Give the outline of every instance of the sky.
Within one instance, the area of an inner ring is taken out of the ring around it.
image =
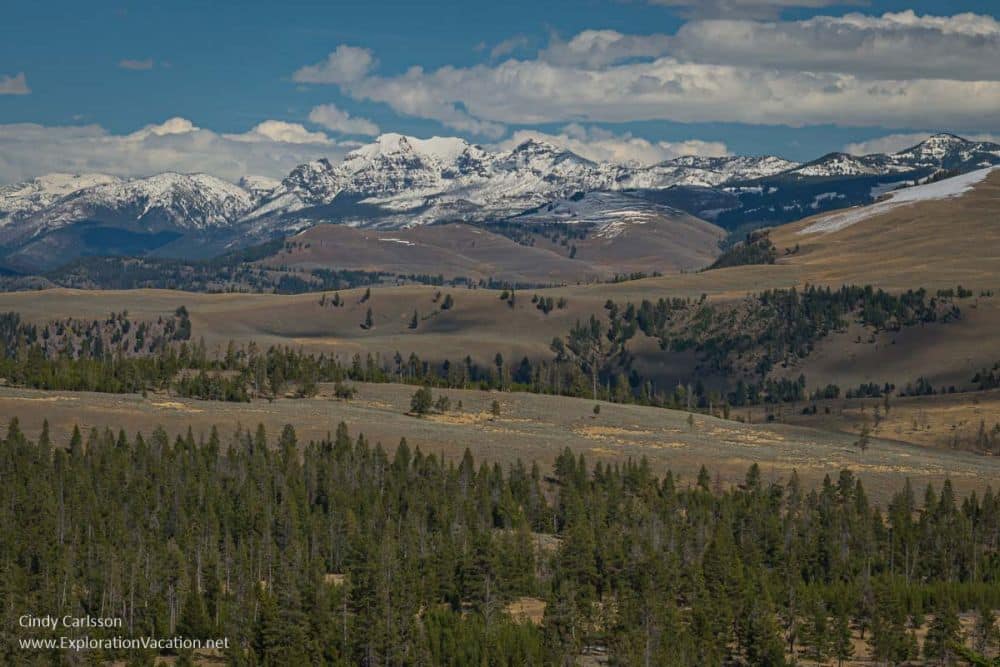
[[[387,131],[420,136],[460,136],[487,147],[507,148],[530,136],[543,137],[593,159],[648,164],[680,155],[774,154],[803,162],[838,149],[859,153],[901,149],[939,130],[988,139],[1000,135],[1000,14],[996,0],[635,0],[380,1],[98,2],[51,0],[45,3],[9,3],[0,26],[0,183],[15,182],[50,172],[102,172],[135,177],[166,170],[205,171],[234,181],[245,174],[280,178],[298,163],[320,157],[333,159]]]

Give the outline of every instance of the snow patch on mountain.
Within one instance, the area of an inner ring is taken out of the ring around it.
[[[88,188],[119,182],[119,178],[103,174],[81,174],[53,173],[37,177],[29,181],[0,187],[0,226],[7,224],[16,218],[22,218],[48,207],[61,198]]]
[[[495,151],[455,137],[416,138],[398,134],[383,134],[371,143],[354,149],[336,164],[324,158],[297,166],[280,182],[248,175],[237,185],[203,174],[161,174],[146,178],[124,179],[98,174],[51,174],[25,183],[0,187],[0,245],[13,249],[51,231],[81,222],[118,227],[142,233],[174,232],[199,239],[241,245],[297,232],[320,222],[389,229],[452,221],[489,223],[502,220],[583,223],[612,233],[626,224],[642,224],[670,204],[727,226],[787,222],[808,212],[870,201],[896,185],[1000,163],[1000,146],[942,134],[896,154],[856,156],[836,152],[804,165],[773,156],[681,157],[650,166],[596,162],[548,141],[532,137],[507,150]]]
[[[78,182],[57,180],[50,193],[60,189],[70,193],[56,198],[46,206],[21,215],[11,224],[4,226],[1,240],[7,243],[22,242],[81,221],[92,221],[130,227],[141,232],[166,230],[187,232],[212,230],[227,227],[257,204],[257,198],[239,186],[207,174],[181,174],[168,172],[149,177],[127,180],[108,177],[94,177],[86,179],[87,187],[75,188]]]
[[[988,167],[943,180],[893,191],[887,199],[865,207],[850,208],[846,211],[829,215],[811,224],[798,232],[801,235],[817,233],[827,234],[844,229],[864,220],[886,213],[902,206],[920,202],[945,199],[960,196],[973,189],[975,185],[983,181],[996,167]]]
[[[551,201],[542,206],[511,218],[511,220],[531,224],[550,224],[554,223],[580,225],[593,229],[593,236],[600,238],[613,238],[619,235],[632,225],[640,225],[662,220],[665,216],[684,215],[679,211],[635,197],[615,192],[592,192],[585,195]]]
[[[735,179],[758,178],[798,165],[775,157],[680,158],[648,167],[595,162],[549,142],[533,137],[506,151],[493,152],[455,137],[415,138],[397,134],[384,134],[371,143],[348,153],[338,166],[323,160],[298,167],[245,218],[252,221],[298,214],[309,216],[308,207],[325,206],[350,200],[371,208],[341,213],[340,220],[346,224],[364,224],[381,227],[403,227],[450,220],[483,221],[505,218],[579,193],[636,189],[662,189],[678,185],[714,187]]]

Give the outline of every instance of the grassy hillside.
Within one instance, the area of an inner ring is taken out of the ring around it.
[[[324,384],[316,398],[232,403],[197,401],[166,395],[135,396],[0,389],[0,412],[19,415],[22,427],[30,437],[36,437],[47,417],[54,442],[68,442],[74,424],[84,430],[122,427],[131,433],[159,424],[173,434],[191,427],[197,437],[216,425],[224,432],[263,424],[269,433],[279,433],[284,424],[293,422],[301,439],[321,439],[343,420],[351,430],[391,449],[405,436],[410,446],[457,461],[468,447],[478,460],[512,463],[518,459],[549,464],[567,447],[591,460],[617,463],[646,456],[657,473],[672,469],[684,482],[693,484],[702,465],[707,463],[725,486],[740,482],[753,461],[759,464],[766,479],[787,479],[793,470],[810,486],[848,466],[862,478],[870,494],[877,499],[897,489],[903,477],[909,477],[917,487],[949,477],[961,493],[980,490],[1000,477],[1000,458],[915,447],[876,437],[863,455],[853,446],[856,436],[782,424],[743,424],[696,414],[690,421],[688,413],[649,407],[603,403],[597,416],[593,411],[594,401],[519,393],[435,389],[434,396],[447,395],[452,407],[445,413],[419,418],[407,414],[414,386],[356,383],[359,394],[349,402],[332,398],[332,387]],[[490,406],[495,399],[500,405],[500,416],[491,415]]]
[[[815,285],[872,284],[895,294],[922,286],[931,300],[943,289],[938,310],[955,307],[962,315],[947,322],[915,322],[907,326],[862,326],[859,312],[815,339],[804,340],[799,353],[782,355],[767,373],[772,380],[806,378],[806,394],[834,383],[844,392],[861,384],[894,385],[898,390],[922,380],[936,390],[969,389],[975,373],[1000,361],[1000,271],[994,251],[1000,236],[995,220],[1000,208],[1000,174],[994,174],[968,194],[954,199],[922,202],[892,210],[831,233],[802,233],[815,219],[773,229],[768,236],[778,253],[774,264],[737,266],[637,280],[510,292],[477,288],[420,286],[382,287],[285,296],[258,294],[198,294],[163,290],[105,291],[54,290],[0,294],[0,311],[19,311],[27,321],[41,323],[68,317],[91,319],[127,309],[134,320],[158,320],[184,305],[190,313],[194,340],[204,339],[210,353],[221,353],[230,340],[264,346],[280,344],[333,355],[346,362],[356,354],[417,356],[431,363],[467,357],[489,367],[498,352],[511,365],[526,357],[534,361],[553,359],[552,339],[567,337],[575,324],[596,315],[601,327],[607,327],[609,299],[623,312],[630,302],[637,308],[643,300],[690,300],[671,323],[671,339],[697,329],[707,307],[713,311],[712,324],[730,338],[760,330],[758,297],[747,298],[764,290]],[[429,271],[446,257],[462,256],[489,275],[489,256],[507,251],[551,254],[551,250],[517,244],[501,235],[483,242],[479,228],[439,226],[386,235],[343,228],[318,228],[284,250],[285,259],[311,266],[352,254],[351,240],[385,251],[384,262],[397,261],[400,250],[423,253]],[[663,347],[662,340],[637,334],[623,346],[639,370],[663,388],[701,378],[722,390],[722,379],[705,374],[704,352]],[[950,424],[943,420],[929,435],[897,434],[888,437],[937,444],[947,442]],[[586,258],[589,239],[579,241],[578,259],[538,262],[552,272]],[[750,370],[761,353],[757,350],[727,363]],[[830,427],[856,433],[859,425],[848,422]]]
[[[716,226],[679,212],[675,217],[657,214],[640,223],[624,222],[599,231],[582,224],[516,224],[474,226],[463,224],[430,225],[384,232],[336,225],[319,225],[289,239],[281,251],[260,261],[261,266],[298,268],[306,270],[327,267],[401,274],[442,275],[447,281],[460,276],[472,280],[491,279],[516,284],[547,284],[588,282],[610,279],[616,275],[638,273],[669,273],[700,268],[714,259],[724,232]]]

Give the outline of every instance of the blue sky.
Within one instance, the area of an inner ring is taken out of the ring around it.
[[[111,140],[178,117],[216,137],[218,151],[233,142],[239,148],[228,171],[241,168],[278,175],[292,161],[328,152],[336,157],[377,130],[419,135],[461,135],[479,143],[501,145],[530,131],[562,139],[577,147],[593,143],[593,156],[648,160],[689,149],[696,152],[773,153],[804,161],[826,152],[895,135],[909,136],[940,129],[978,135],[1000,133],[996,76],[974,71],[978,62],[995,63],[1000,47],[996,2],[984,0],[877,0],[844,4],[825,0],[610,0],[474,2],[369,2],[88,2],[10,3],[0,29],[0,137],[0,183],[59,163],[16,153],[27,143],[81,141],[67,127],[87,126],[109,155],[91,166],[82,154],[70,160],[70,168],[109,167]],[[857,44],[837,42],[838,20],[849,12],[877,17],[909,11],[916,17],[861,26]],[[623,55],[595,62],[572,40],[599,30]],[[326,60],[343,44],[368,55],[372,63],[347,76],[334,72],[342,59]],[[872,39],[887,39],[886,67],[879,69],[855,47]],[[284,157],[272,163],[244,151],[246,145],[273,142]],[[730,19],[725,29],[760,31],[740,49],[726,50],[741,38],[719,33],[719,18]],[[766,53],[776,34],[791,41],[783,63]],[[156,168],[155,162],[121,156],[121,173]],[[267,120],[288,124],[281,133],[271,130],[242,137]],[[651,72],[661,90],[648,89],[651,73],[636,68],[669,59],[669,64]],[[808,51],[811,39],[826,40],[821,59]],[[966,90],[975,90],[979,106],[958,103]],[[915,54],[927,53],[937,68],[926,72]],[[835,97],[805,103],[813,89]],[[831,17],[829,26],[808,23],[815,17]],[[553,89],[543,98],[538,81]],[[758,95],[763,88],[776,91],[766,99]],[[988,78],[987,88],[969,86]]]

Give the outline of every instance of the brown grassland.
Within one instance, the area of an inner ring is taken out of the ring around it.
[[[361,289],[341,291],[344,307],[320,305],[320,294],[199,294],[165,290],[107,291],[53,290],[0,294],[0,311],[16,311],[36,323],[64,317],[97,318],[126,309],[135,320],[155,319],[183,305],[190,311],[195,340],[203,337],[210,351],[223,351],[228,341],[289,345],[348,359],[356,353],[415,354],[426,360],[461,359],[468,355],[485,364],[499,351],[508,360],[550,358],[549,343],[579,320],[603,311],[604,302],[707,295],[710,300],[733,300],[763,289],[806,285],[871,284],[892,291],[921,287],[932,291],[961,284],[975,293],[961,302],[961,321],[863,337],[854,329],[826,337],[809,357],[780,372],[793,377],[804,372],[813,387],[830,381],[847,388],[865,382],[904,384],[924,375],[936,386],[967,383],[977,370],[1000,361],[1000,246],[1000,171],[963,197],[902,207],[830,234],[799,234],[809,220],[774,229],[771,236],[780,253],[777,263],[671,275],[618,283],[593,283],[518,292],[512,307],[493,290],[422,286],[376,287],[366,303]],[[684,412],[610,404],[594,419],[591,401],[508,393],[501,395],[502,417],[493,421],[485,415],[490,393],[449,391],[453,404],[461,398],[465,411],[423,419],[404,416],[411,386],[361,386],[359,399],[346,404],[326,397],[245,404],[202,403],[174,398],[42,393],[7,388],[0,391],[0,413],[19,416],[34,430],[46,415],[63,437],[74,424],[145,429],[158,422],[172,431],[264,423],[271,431],[288,421],[300,426],[305,437],[318,437],[342,421],[391,447],[405,435],[412,443],[458,457],[467,446],[481,459],[549,461],[565,446],[605,460],[647,456],[660,469],[671,468],[690,478],[703,462],[719,472],[722,481],[736,481],[754,460],[773,476],[786,476],[792,469],[814,479],[845,466],[858,469],[878,487],[894,486],[904,475],[923,482],[950,476],[964,490],[1000,480],[1000,460],[952,451],[953,435],[1000,421],[1000,399],[996,392],[898,399],[879,425],[871,449],[861,457],[852,445],[874,402],[842,400],[819,403],[819,415],[803,416],[800,404],[781,407],[778,423],[756,426],[698,415],[694,429],[687,428]],[[324,263],[355,246],[335,247],[339,232],[316,230],[302,235],[313,243],[295,261]],[[489,248],[464,249],[471,266],[491,261],[486,255],[503,252],[508,239],[493,240]],[[530,301],[533,294],[567,299],[565,307],[543,314]],[[387,247],[385,261],[396,261],[411,245],[367,240]],[[418,249],[431,271],[445,242],[437,238],[436,250]],[[440,310],[440,293],[453,295],[454,308]],[[368,330],[359,326],[371,307],[375,326]],[[404,233],[429,240],[441,230]],[[763,409],[735,416],[762,421]],[[415,309],[421,321],[415,330],[408,327]],[[476,231],[470,227],[457,244]],[[661,268],[677,267],[673,258]]]

